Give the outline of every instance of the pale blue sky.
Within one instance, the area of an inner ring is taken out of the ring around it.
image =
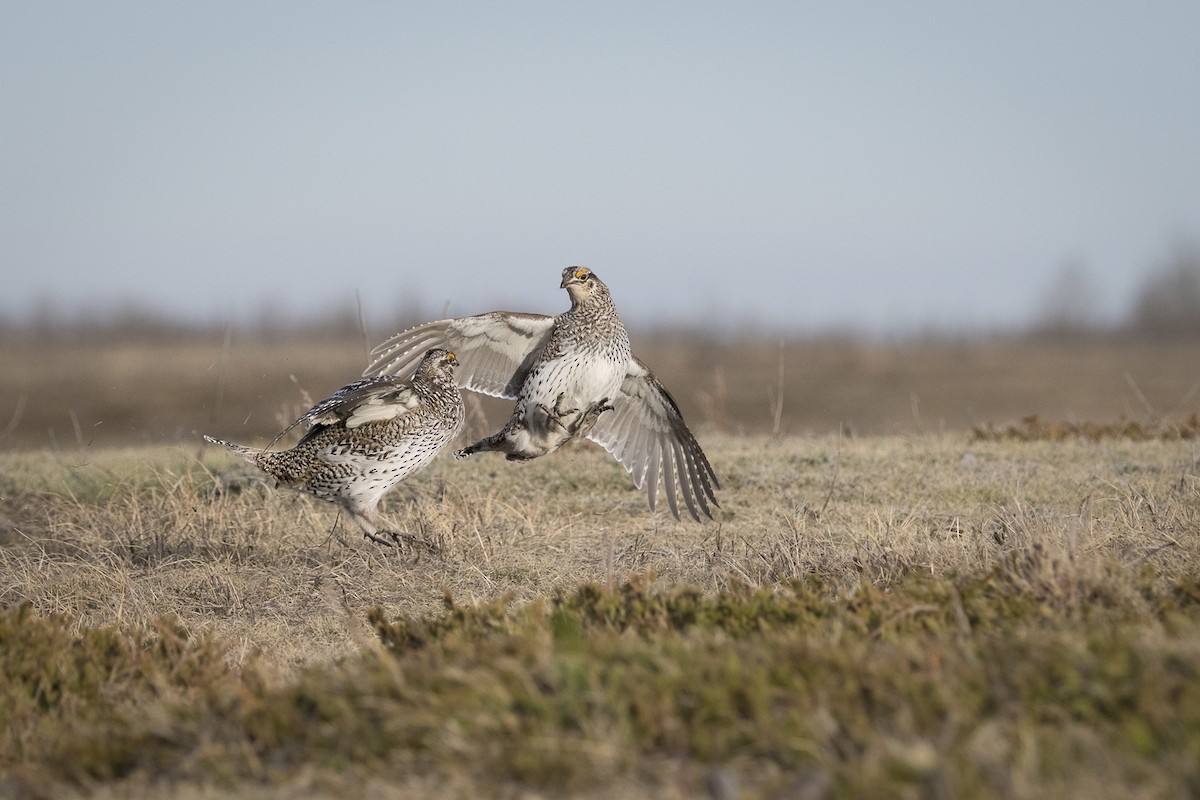
[[[0,314],[17,319],[48,299],[64,311],[131,301],[192,319],[253,319],[266,302],[290,314],[352,303],[358,288],[373,320],[412,303],[461,315],[504,307],[555,313],[567,304],[558,282],[562,266],[588,264],[607,281],[628,321],[720,319],[799,327],[1004,324],[1028,320],[1064,262],[1081,262],[1091,272],[1104,311],[1118,313],[1145,273],[1180,244],[1200,240],[1200,2],[1170,3],[483,3],[7,2],[0,15]]]

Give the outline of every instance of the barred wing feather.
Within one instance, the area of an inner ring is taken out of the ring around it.
[[[676,519],[680,517],[680,498],[692,518],[699,521],[701,513],[712,519],[710,505],[718,506],[715,494],[720,485],[709,462],[685,422],[673,398],[639,359],[634,358],[630,364],[619,395],[609,400],[614,409],[601,415],[587,437],[603,447],[629,471],[636,487],[646,490],[651,510],[655,509],[660,483],[664,489],[669,508]]]
[[[424,354],[431,347],[445,348],[455,353],[459,363],[454,380],[460,387],[497,397],[515,399],[531,365],[553,332],[555,317],[511,312],[493,312],[485,314],[437,321],[423,324],[399,333],[377,346],[372,352],[373,360],[363,375],[394,375],[406,377],[414,370]]]
[[[342,422],[350,429],[371,421],[392,419],[410,411],[418,405],[419,401],[409,382],[390,376],[377,376],[358,380],[342,388],[328,398],[315,405],[286,428],[268,445],[268,449],[299,425],[307,423],[307,432],[301,441],[305,441],[322,428]]]

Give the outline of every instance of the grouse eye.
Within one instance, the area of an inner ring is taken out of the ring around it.
[[[575,275],[576,280],[589,280],[591,277],[591,273],[589,269],[584,268],[576,270]]]

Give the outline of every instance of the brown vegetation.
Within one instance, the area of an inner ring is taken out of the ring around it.
[[[1052,441],[1079,438],[1095,441],[1110,439],[1128,439],[1133,441],[1160,440],[1192,440],[1200,438],[1200,415],[1193,414],[1182,420],[1156,420],[1146,423],[1121,418],[1112,422],[1100,423],[1085,421],[1048,422],[1035,415],[1028,416],[1019,423],[1001,427],[991,424],[975,427],[972,432],[972,439],[994,441],[1005,440],[1034,441],[1045,440]]]
[[[1048,419],[1095,421],[1181,419],[1200,410],[1200,345],[1189,339],[1148,340],[1107,338],[1035,339],[1020,337],[875,341],[833,336],[791,340],[723,340],[678,334],[633,332],[635,349],[666,383],[694,428],[742,434],[823,435],[841,430],[863,435],[965,430],[990,423],[1004,425],[1032,414]],[[215,333],[159,340],[7,337],[0,354],[0,448],[78,450],[89,448],[166,443],[198,444],[202,432],[249,443],[267,441],[316,400],[357,377],[366,363],[366,349],[360,336],[271,336]],[[503,406],[486,400],[477,406],[475,433],[488,426],[477,417],[481,409],[499,421]]]
[[[529,464],[443,458],[392,495],[381,509],[438,549],[381,549],[345,526],[334,507],[273,486],[251,467],[196,441],[199,429],[248,440],[269,438],[309,401],[354,376],[365,357],[361,342],[331,341],[17,342],[2,352],[4,397],[28,398],[0,451],[0,796],[530,797],[1158,797],[1200,793],[1200,474],[1195,442],[1197,360],[1191,344],[1011,339],[885,343],[830,339],[786,343],[714,342],[678,336],[651,336],[638,348],[676,394],[723,482],[717,523],[699,526],[652,514],[621,468],[594,445],[576,445]]]
[[[0,455],[0,606],[8,607],[5,718],[0,759],[11,789],[32,795],[98,785],[115,795],[201,796],[362,794],[391,797],[507,795],[694,796],[714,781],[749,799],[783,796],[803,784],[820,797],[905,793],[1024,797],[1183,795],[1200,785],[1200,675],[1191,656],[1200,641],[1200,464],[1190,441],[970,442],[964,434],[857,438],[736,437],[708,434],[704,441],[724,483],[720,521],[703,527],[649,514],[619,467],[595,447],[574,447],[527,465],[442,459],[385,508],[441,551],[382,549],[339,525],[335,508],[271,486],[223,452],[162,448],[92,452],[86,464],[53,454]]]

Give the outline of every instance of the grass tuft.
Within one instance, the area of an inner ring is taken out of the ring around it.
[[[1116,439],[1135,441],[1158,441],[1195,440],[1200,438],[1200,415],[1193,414],[1180,421],[1158,419],[1145,423],[1122,418],[1115,422],[1101,423],[1086,421],[1070,421],[1048,422],[1035,415],[1026,416],[1020,423],[1000,427],[990,424],[973,426],[972,437],[974,441],[1061,441],[1069,439],[1082,439],[1094,442]]]

